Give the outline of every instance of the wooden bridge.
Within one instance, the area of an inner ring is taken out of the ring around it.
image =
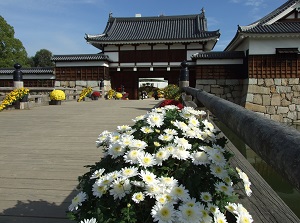
[[[1,130],[0,141],[0,223],[66,223],[71,222],[66,217],[65,213],[72,199],[76,194],[77,177],[88,171],[83,165],[93,164],[101,158],[100,151],[94,146],[99,133],[105,130],[114,131],[117,125],[133,124],[131,120],[137,116],[143,114],[155,106],[159,102],[153,99],[146,100],[103,100],[78,103],[74,101],[63,102],[61,106],[45,106],[35,107],[29,110],[13,110],[1,112],[0,117]],[[229,146],[236,154],[235,163],[247,172],[253,184],[253,196],[247,199],[241,201],[251,213],[255,222],[300,222],[296,216],[264,181],[234,147],[229,142]]]

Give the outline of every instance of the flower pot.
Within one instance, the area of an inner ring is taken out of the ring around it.
[[[49,100],[49,105],[61,105],[61,100],[51,100],[50,102]]]
[[[99,98],[100,97],[94,96],[92,96],[92,100],[98,100]]]
[[[24,97],[20,99],[20,102],[28,102],[28,94],[27,94],[25,95],[24,96]]]

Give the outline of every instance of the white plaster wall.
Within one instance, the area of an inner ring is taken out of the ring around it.
[[[266,54],[275,54],[276,48],[298,48],[300,45],[300,38],[294,38],[284,39],[279,37],[277,38],[273,38],[255,39],[251,39],[249,42],[249,55]]]
[[[77,61],[73,62],[56,62],[56,67],[78,67],[82,66],[86,67],[91,66],[102,66],[109,67],[109,66],[106,62],[102,61]]]

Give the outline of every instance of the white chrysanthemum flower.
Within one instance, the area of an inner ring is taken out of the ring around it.
[[[69,211],[77,210],[79,206],[81,206],[84,201],[87,200],[87,194],[85,192],[81,192],[79,193],[73,198],[70,206],[69,207]]]
[[[175,144],[169,144],[163,148],[165,148],[165,149],[169,151],[170,154],[172,154],[175,150],[177,147]]]
[[[184,122],[176,120],[176,122],[175,120],[172,124],[179,129],[183,131],[185,131],[189,128],[188,125]]]
[[[134,138],[132,135],[129,135],[123,134],[118,142],[119,142],[121,146],[125,148],[125,147],[129,147],[131,145]]]
[[[212,164],[211,166],[210,164],[210,169],[212,174],[220,179],[225,179],[223,178],[228,177],[228,173],[224,168],[217,165]]]
[[[125,161],[126,162],[132,164],[137,164],[138,162],[138,158],[140,154],[142,151],[137,149],[133,149],[129,151],[128,151],[123,157]]]
[[[168,142],[172,140],[174,137],[173,135],[166,134],[162,134],[158,136],[158,140],[159,138],[160,140]]]
[[[209,213],[209,211],[203,208],[201,208],[200,211],[202,215],[202,222],[205,223],[211,223],[212,222],[212,218]]]
[[[195,207],[199,208],[199,211],[201,209],[198,207],[200,207],[201,204],[198,202],[197,202],[195,198],[189,198],[184,204],[191,207]]]
[[[240,223],[252,223],[253,221],[253,219],[251,215],[250,214],[246,214],[244,213],[242,214],[237,216],[237,221],[235,222]]]
[[[238,215],[248,214],[249,216],[249,212],[245,209],[247,208],[243,208],[245,207],[241,204],[239,202],[237,205],[237,209],[236,210]]]
[[[207,203],[212,201],[212,195],[208,192],[202,192],[200,196],[200,197],[203,202]]]
[[[233,192],[233,188],[232,187],[227,185],[223,182],[219,182],[215,184],[215,186],[216,190],[224,193],[229,196],[232,196]]]
[[[150,113],[148,117],[147,118],[147,123],[152,127],[159,127],[163,125],[164,117],[164,115],[163,114],[155,113]]]
[[[171,199],[171,196],[168,194],[158,194],[160,195],[156,196],[156,203],[162,205],[169,203],[171,201],[168,199]]]
[[[209,152],[209,157],[208,157],[212,162],[213,163],[219,166],[224,167],[226,164],[226,160],[223,154],[219,151],[215,149],[214,149],[210,151]]]
[[[214,204],[210,203],[208,203],[207,206],[208,210],[213,214],[220,212],[219,207]]]
[[[145,167],[150,167],[156,165],[156,161],[153,155],[149,153],[143,152],[142,151],[138,157],[138,161],[140,166]]]
[[[120,133],[116,132],[112,132],[109,136],[109,141],[110,143],[114,143],[118,141],[120,139],[121,135]]]
[[[226,217],[223,213],[218,211],[218,212],[213,213],[214,217],[214,222],[217,223],[228,223]]]
[[[119,171],[115,171],[111,172],[108,174],[107,175],[111,180],[112,181],[113,181],[120,177],[121,175]]]
[[[102,146],[102,145],[107,143],[108,141],[109,136],[111,133],[112,132],[104,131],[98,136],[98,138],[96,142],[96,146],[98,147]]]
[[[187,139],[179,137],[176,136],[174,140],[174,143],[177,144],[178,147],[183,147],[183,148],[188,150],[191,149],[192,146]]]
[[[185,160],[189,158],[190,156],[190,155],[189,151],[182,147],[179,147],[175,149],[172,155],[172,157],[180,160]]]
[[[144,201],[145,197],[143,193],[141,192],[136,192],[138,193],[134,193],[132,197],[132,200],[136,203],[141,203],[139,202]]]
[[[215,129],[213,124],[206,119],[201,122],[204,124],[205,128],[206,128],[211,131],[215,131],[213,130]]]
[[[178,186],[178,180],[176,179],[173,178],[175,177],[165,177],[163,176],[159,178],[160,182],[160,184],[162,184],[169,188],[174,188],[172,187]]]
[[[238,214],[237,211],[237,204],[235,203],[228,203],[225,207],[226,209],[232,213],[237,215]]]
[[[187,223],[199,223],[199,218],[201,215],[201,213],[197,206],[193,206],[183,205],[179,207],[179,212],[178,210],[177,215],[178,217],[180,222]]]
[[[95,183],[97,183],[97,185],[101,186],[108,185],[114,180],[112,176],[109,174],[107,175],[105,175],[98,179],[98,181],[97,179]]]
[[[104,172],[106,170],[103,168],[100,169],[95,171],[90,178],[91,179],[100,178]]]
[[[190,138],[197,138],[197,133],[194,129],[190,128],[188,128],[183,134],[185,137]]]
[[[90,218],[92,219],[85,219],[79,222],[82,223],[97,223],[97,220],[94,218]]]
[[[96,181],[93,185],[92,192],[93,190],[93,195],[96,197],[101,198],[103,194],[106,194],[108,189],[108,186],[104,185],[98,185],[98,184]]]
[[[155,131],[149,126],[144,126],[140,129],[143,133],[147,134],[152,133]]]
[[[208,165],[210,162],[208,158],[208,155],[204,152],[200,151],[196,151],[192,153],[191,156],[193,164],[198,165]]]
[[[156,184],[160,181],[157,180],[157,176],[153,173],[147,170],[143,171],[145,170],[142,170],[139,175],[140,175],[141,179],[148,185]]]
[[[123,147],[122,146],[120,143],[113,143],[109,146],[108,150],[108,154],[112,156],[112,158],[116,158],[120,156],[124,155],[125,151],[125,148]]]
[[[162,148],[155,154],[155,158],[158,166],[159,165],[161,166],[163,161],[168,159],[170,155],[170,153],[167,149],[163,148]]]
[[[174,197],[179,199],[183,201],[187,201],[189,198],[190,197],[188,192],[183,185],[178,185],[180,186],[176,186],[172,188],[171,193],[170,191],[171,196],[175,196]]]
[[[164,133],[168,134],[169,135],[178,135],[178,132],[174,129],[166,128],[168,129],[164,129]]]
[[[141,149],[139,150],[144,150],[148,145],[147,143],[141,140],[137,140],[136,139],[132,140],[132,142],[130,146],[132,148]]]
[[[117,126],[117,130],[120,132],[125,132],[131,130],[131,127],[128,125],[120,125],[122,126]]]
[[[132,118],[133,122],[137,122],[143,120],[145,117],[145,115],[142,115],[138,116],[134,119],[133,120]]]
[[[163,107],[165,110],[175,110],[173,109],[178,110],[179,110],[179,107],[175,105],[167,105]]]
[[[131,184],[137,187],[145,187],[145,183],[142,181],[131,181]]]
[[[243,180],[244,186],[245,191],[247,195],[248,196],[250,197],[252,193],[252,191],[250,187],[251,185],[251,183],[247,175],[247,174],[242,171],[237,167],[236,168],[236,169],[240,178]]]
[[[122,168],[120,172],[123,178],[128,178],[138,175],[138,168],[136,167],[124,167],[126,168]]]
[[[158,221],[160,223],[171,223],[175,221],[175,211],[173,205],[169,204],[161,205],[157,204],[155,205],[154,205],[151,211],[151,214],[153,218],[153,221],[156,222]]]
[[[114,199],[122,199],[125,195],[130,193],[131,189],[131,185],[129,180],[127,179],[117,179],[112,183],[110,191],[110,195],[114,196]]]
[[[188,125],[194,127],[199,127],[200,123],[198,119],[194,116],[191,116],[188,121]]]
[[[154,140],[153,145],[156,147],[160,147],[161,145],[159,142],[155,141]]]
[[[148,185],[147,183],[145,187],[146,191],[145,189],[145,194],[151,198],[154,198],[161,194],[162,194],[161,188],[160,185],[156,184],[154,184]]]

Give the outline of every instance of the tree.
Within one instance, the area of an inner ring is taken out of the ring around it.
[[[13,27],[7,23],[5,19],[1,16],[0,17],[0,67],[13,67],[14,64],[17,63],[21,64],[24,68],[28,66],[27,60],[28,61],[27,53],[21,41],[18,39],[14,37],[15,33]]]
[[[34,57],[32,57],[32,58],[34,62],[34,66],[37,67],[50,67],[54,65],[52,61],[51,62],[52,55],[53,57],[52,52],[46,49],[42,49],[38,51],[37,51]]]

